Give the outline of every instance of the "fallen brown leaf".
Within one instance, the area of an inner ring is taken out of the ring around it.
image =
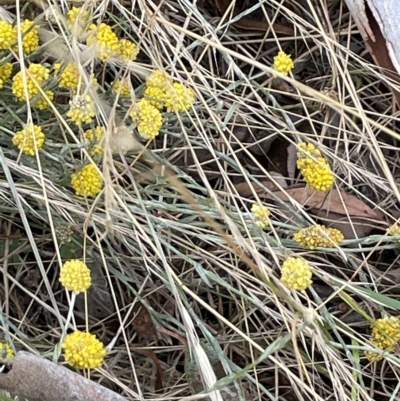
[[[153,351],[148,349],[140,348],[138,347],[142,347],[138,344],[131,344],[132,348],[132,351],[148,357],[149,358],[154,362],[156,374],[155,375],[155,391],[158,392],[164,389],[162,378],[162,368],[157,356],[156,355]]]
[[[275,183],[276,181],[281,187],[286,188],[287,184],[285,178],[280,174],[276,172],[270,172],[271,176],[274,181],[270,180],[262,180],[261,183],[264,187],[255,183],[252,183],[250,187],[247,182],[243,182],[235,184],[235,188],[241,197],[252,197],[255,193],[259,195],[261,194],[265,194],[264,186],[268,189],[272,191],[279,189]]]
[[[364,237],[370,233],[374,228],[380,228],[381,223],[384,222],[383,214],[373,209],[355,196],[348,193],[333,189],[328,193],[319,191],[315,191],[308,187],[299,187],[275,192],[273,194],[283,201],[288,202],[294,200],[301,204],[310,208],[310,214],[316,216],[323,224],[340,230],[346,239],[351,239]],[[258,193],[259,197],[273,200],[273,196],[266,193]]]
[[[138,335],[146,339],[146,340],[150,340],[155,337],[156,333],[156,328],[153,322],[150,314],[146,308],[142,304],[138,302],[134,306],[133,310],[135,314],[132,323],[132,328],[136,331]]]
[[[380,221],[383,221],[383,217],[381,213],[374,210],[361,200],[351,194],[333,189],[329,192],[315,191],[308,187],[300,187],[274,192],[274,194],[284,201],[289,201],[293,199],[300,203],[309,207],[324,211],[337,213],[343,215],[349,215],[352,217],[362,217]],[[265,198],[273,199],[271,195],[265,193],[261,196]]]
[[[278,34],[289,36],[293,36],[294,32],[292,28],[282,25],[283,24],[274,23],[272,27],[266,20],[261,20],[250,18],[246,16],[233,23],[233,25],[244,30],[261,31],[265,32],[271,29]],[[224,14],[228,8],[232,0],[215,0],[217,7],[221,14]]]

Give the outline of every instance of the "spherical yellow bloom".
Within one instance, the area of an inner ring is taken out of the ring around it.
[[[105,128],[101,126],[98,126],[94,129],[90,129],[84,132],[84,139],[87,141],[91,141],[92,143],[92,147],[90,153],[93,157],[93,155],[102,154],[103,152],[103,148],[101,144],[100,143],[103,137],[105,132]]]
[[[45,97],[41,96],[34,104],[33,107],[34,107],[39,110],[44,110],[48,108],[49,107],[49,103],[47,99]],[[50,90],[46,90],[45,93],[50,102],[51,101],[54,99],[54,92]]]
[[[144,96],[150,103],[152,105],[158,109],[161,110],[164,106],[165,102],[166,92],[165,90],[155,86],[147,86],[144,92]]]
[[[101,190],[103,183],[103,179],[101,174],[97,170],[95,166],[90,163],[82,168],[78,172],[71,174],[71,184],[75,191],[76,195],[90,197],[98,194]]]
[[[120,40],[119,41],[119,54],[122,59],[128,61],[135,61],[139,52],[139,49],[137,45],[131,41],[127,39],[122,39]]]
[[[8,62],[7,62],[2,65],[0,65],[0,89],[2,88],[4,84],[10,77],[12,73],[13,66],[12,63]]]
[[[54,70],[59,73],[59,79],[58,83],[60,88],[68,88],[74,90],[76,90],[78,87],[80,75],[78,65],[74,62],[69,62],[63,69],[61,63],[54,63]]]
[[[400,236],[400,225],[398,223],[394,223],[393,225],[386,230],[389,235],[394,236]],[[400,243],[400,240],[395,241]]]
[[[290,55],[288,55],[283,51],[279,51],[278,55],[274,57],[274,59],[273,68],[277,71],[282,73],[286,75],[294,68],[294,64],[292,60]]]
[[[270,212],[269,208],[260,204],[258,204],[254,203],[251,208],[251,211],[254,217],[256,225],[263,229],[270,225],[269,218]]]
[[[312,225],[312,226],[302,229],[294,235],[294,240],[302,247],[308,249],[314,249],[318,247],[327,248],[333,247],[339,244],[343,241],[344,237],[342,233],[338,230],[333,228],[327,228],[323,225]]]
[[[0,50],[4,50],[9,48],[16,42],[17,38],[16,32],[11,24],[5,21],[0,21]]]
[[[371,339],[372,344],[376,347],[384,351],[390,352],[394,352],[396,346],[400,340],[400,320],[396,317],[392,316],[375,320],[371,326],[372,330]],[[378,361],[382,359],[382,355],[374,352],[366,351],[365,353],[367,358],[372,362]]]
[[[137,128],[140,136],[146,140],[152,140],[158,135],[162,125],[162,116],[160,112],[157,108],[153,106],[146,100],[142,98],[135,106],[130,114],[133,120],[138,124]]]
[[[89,34],[86,41],[87,45],[92,46],[92,45],[96,46],[97,53],[100,60],[104,61],[114,57],[118,56],[120,49],[120,44],[118,38],[114,32],[113,32],[111,27],[104,23],[100,23],[97,27],[94,23],[89,28]]]
[[[95,335],[86,332],[76,331],[67,335],[62,345],[62,349],[64,350],[64,356],[67,363],[73,367],[81,369],[92,369],[100,367],[102,365],[106,352],[105,348],[102,342],[97,339]]]
[[[372,324],[372,338],[375,345],[379,348],[386,350],[392,350],[395,344],[400,341],[400,320],[396,317],[392,316],[375,320]]]
[[[334,182],[334,176],[327,161],[321,154],[320,150],[316,148],[314,144],[301,142],[303,143],[299,143],[299,150],[297,154],[297,166],[303,175],[306,182],[312,189],[320,191],[326,191],[330,189]]]
[[[70,260],[64,263],[60,271],[59,281],[67,290],[75,292],[77,294],[81,292],[85,292],[89,288],[91,284],[91,274],[90,270],[85,263],[80,260],[74,259],[76,260]]]
[[[48,69],[40,64],[31,64],[26,71],[26,85],[28,96],[28,100],[33,98],[35,96],[40,92],[40,87],[43,86],[46,80],[49,79],[50,74]],[[26,100],[22,74],[21,70],[13,77],[12,84],[12,92],[18,99],[22,101]]]
[[[77,95],[70,102],[70,108],[66,115],[78,126],[84,123],[88,123],[92,122],[92,121],[95,116],[95,106],[93,101],[90,95],[81,96]]]
[[[156,70],[150,74],[146,79],[146,84],[147,86],[156,87],[163,90],[166,90],[167,86],[171,86],[173,82],[173,81],[169,74],[164,71],[160,70]]]
[[[33,21],[27,19],[21,22],[22,46],[23,50],[25,54],[29,54],[35,51],[39,46],[39,41],[38,26],[34,25]],[[18,36],[18,30],[16,25],[14,28],[16,38]],[[18,46],[15,46],[14,50],[18,50]]]
[[[183,112],[191,108],[193,103],[195,100],[195,94],[190,88],[186,88],[183,84],[177,82],[173,82],[172,87],[167,87],[165,97],[165,105],[169,111]]]
[[[79,37],[84,33],[85,29],[88,24],[90,20],[90,11],[88,10],[83,11],[81,7],[72,7],[67,14],[67,25],[68,29],[72,32],[77,28],[78,32],[76,32]]]
[[[288,257],[284,262],[282,266],[281,275],[281,279],[282,283],[292,290],[299,291],[307,289],[312,283],[312,274],[311,267],[305,259],[301,257]]]
[[[10,364],[12,363],[15,356],[14,352],[10,345],[5,342],[1,341],[0,342],[0,363],[5,364],[3,363]]]
[[[25,126],[24,130],[18,131],[12,140],[13,144],[24,153],[32,156],[36,154],[38,150],[42,148],[45,138],[44,134],[41,127],[30,123]]]
[[[131,90],[128,81],[126,80],[122,83],[121,79],[119,78],[113,82],[112,87],[113,92],[119,94],[119,96],[129,96],[131,92]]]

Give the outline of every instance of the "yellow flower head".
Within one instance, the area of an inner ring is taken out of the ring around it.
[[[74,259],[76,260],[70,260],[64,263],[60,271],[59,281],[67,290],[75,292],[77,294],[84,292],[90,287],[91,283],[91,274],[90,270],[85,263],[80,260]]]
[[[281,279],[282,283],[292,290],[299,291],[307,289],[312,283],[312,272],[311,267],[305,259],[301,257],[288,257],[284,262],[282,266],[281,275]]]
[[[115,80],[112,85],[112,89],[114,93],[119,93],[119,96],[129,96],[131,92],[130,85],[129,87],[129,82],[126,80],[122,83],[121,79],[119,78]]]
[[[92,369],[100,367],[102,365],[106,352],[105,348],[102,342],[97,339],[95,335],[86,332],[76,331],[67,335],[62,345],[62,349],[64,350],[64,356],[67,363],[73,367],[81,369]]]
[[[167,86],[171,86],[173,81],[169,74],[164,71],[160,70],[156,70],[150,74],[146,79],[146,84],[149,88],[149,86],[156,87],[163,90],[166,90]]]
[[[259,227],[263,229],[270,225],[269,218],[270,212],[269,208],[260,204],[254,203],[251,208],[251,211],[253,215],[255,220],[255,224]]]
[[[152,140],[158,135],[162,125],[162,116],[160,112],[157,108],[153,106],[146,100],[142,99],[134,106],[130,114],[133,120],[137,123],[137,127],[139,134],[143,139],[148,140]]]
[[[22,22],[21,23],[22,43],[22,47],[25,54],[29,54],[35,51],[39,46],[39,41],[38,26],[34,24],[34,22],[27,19]],[[18,30],[16,25],[14,28],[16,38],[18,35]],[[19,46],[15,46],[15,50],[17,50]]]
[[[45,93],[47,97],[47,100],[44,96],[40,96],[40,98],[34,103],[33,107],[37,108],[39,110],[44,110],[48,108],[49,106],[49,101],[52,101],[54,98],[54,92],[50,90],[46,90]]]
[[[386,230],[389,235],[394,236],[400,236],[400,225],[398,223],[394,223],[393,225]],[[399,240],[395,242],[400,242],[400,240]]]
[[[103,146],[100,144],[104,135],[105,131],[105,128],[101,126],[98,126],[94,129],[90,129],[86,131],[85,130],[84,137],[85,141],[89,141],[92,142],[92,145],[90,153],[92,156],[103,153]]]
[[[327,161],[321,154],[320,150],[316,148],[314,144],[302,142],[303,143],[299,143],[299,150],[297,154],[297,166],[303,175],[306,182],[313,189],[319,191],[326,191],[330,189],[334,182],[334,176]]]
[[[113,57],[116,57],[120,52],[120,44],[118,38],[114,32],[113,32],[111,27],[104,23],[100,23],[97,27],[94,23],[89,28],[89,34],[86,40],[87,45],[91,46],[95,45],[100,60],[105,61]]]
[[[54,63],[54,70],[59,73],[59,77],[58,86],[61,88],[68,88],[73,90],[77,90],[79,82],[80,76],[78,65],[74,62],[69,62],[63,69],[61,63]]]
[[[383,358],[383,357],[382,353],[379,353],[371,351],[365,351],[365,355],[367,359],[371,362],[377,362],[382,360]],[[373,343],[369,345],[372,345],[376,347],[376,344],[373,344]]]
[[[25,126],[24,130],[18,131],[12,140],[13,144],[19,148],[22,152],[28,155],[32,156],[36,154],[38,150],[42,148],[45,138],[44,134],[41,127],[30,123]]]
[[[11,24],[5,21],[0,21],[0,50],[4,50],[10,48],[12,44],[16,43],[17,37],[16,32]]]
[[[327,248],[333,247],[340,244],[344,238],[343,234],[339,230],[332,228],[327,228],[323,225],[313,225],[306,228],[302,229],[294,235],[294,240],[302,247],[308,249],[314,249],[318,247]]]
[[[76,33],[79,38],[84,32],[90,20],[90,11],[88,10],[83,11],[81,7],[72,7],[67,14],[67,26],[70,31],[75,33],[75,29],[78,29]]]
[[[12,63],[8,62],[7,62],[2,65],[0,65],[0,90],[4,85],[4,84],[10,77],[12,73],[13,66]]]
[[[22,101],[31,99],[37,95],[40,91],[40,87],[44,85],[46,80],[50,78],[49,69],[40,64],[31,64],[26,71],[26,86],[28,97],[26,100],[25,94],[25,90],[22,76],[22,72],[20,71],[13,77],[12,84],[12,92],[18,99]]]
[[[70,101],[70,109],[66,114],[75,124],[79,126],[85,123],[91,123],[95,115],[95,106],[93,101],[90,95],[81,96],[77,95]]]
[[[139,49],[137,45],[131,41],[127,39],[120,39],[119,42],[119,54],[122,59],[126,61],[135,61],[139,52]]]
[[[15,355],[13,350],[10,345],[3,341],[0,341],[0,363],[10,364],[13,362],[14,358]]]
[[[56,228],[56,236],[59,243],[63,244],[71,242],[74,232],[72,226],[67,224],[63,224],[61,225],[57,225]]]
[[[165,90],[155,86],[147,86],[144,92],[144,96],[150,103],[152,105],[161,111],[164,106],[166,93],[166,91]]]
[[[195,94],[190,88],[186,88],[183,84],[177,82],[173,82],[172,87],[167,87],[165,97],[165,105],[169,111],[183,112],[190,109],[195,100]]]
[[[379,348],[386,350],[392,351],[394,346],[399,342],[400,338],[400,320],[396,317],[392,316],[375,320],[371,325],[372,331],[372,339],[374,344]]]
[[[279,51],[278,55],[274,57],[274,59],[273,68],[277,71],[282,73],[287,76],[289,72],[294,68],[294,64],[292,60],[290,55],[288,55],[283,51]]]
[[[84,196],[88,197],[97,195],[101,190],[103,183],[103,179],[101,174],[97,171],[96,167],[92,164],[88,164],[82,168],[77,172],[71,175],[71,184],[75,191],[77,196]]]
[[[382,350],[382,351],[393,352],[396,346],[400,340],[400,320],[396,317],[392,316],[375,320],[370,327],[372,328],[371,341],[372,345]],[[382,353],[378,353],[370,351],[365,352],[367,358],[372,362],[375,362],[383,359]]]

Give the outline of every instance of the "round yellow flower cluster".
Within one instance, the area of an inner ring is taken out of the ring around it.
[[[86,332],[76,331],[67,335],[62,345],[62,349],[64,350],[64,356],[67,363],[73,367],[81,369],[92,369],[100,367],[103,363],[106,352],[105,348],[102,342],[97,339],[95,335]]]
[[[30,123],[25,126],[24,130],[18,131],[12,140],[13,144],[24,153],[32,156],[36,154],[38,150],[42,148],[45,138],[44,134],[41,127]]]
[[[90,19],[90,10],[82,10],[82,7],[77,7],[73,6],[67,13],[67,17],[66,22],[68,29],[73,33],[76,27],[78,31],[76,32],[79,37],[84,33]]]
[[[56,225],[56,236],[59,243],[62,244],[68,243],[72,241],[73,236],[74,232],[72,226],[67,224]]]
[[[97,195],[101,190],[103,183],[103,179],[101,174],[97,171],[96,167],[92,164],[88,164],[75,173],[71,174],[71,184],[75,191],[76,195],[88,197]]]
[[[27,19],[20,23],[21,28],[22,38],[22,47],[25,54],[29,54],[35,51],[39,46],[39,39],[38,26],[34,24],[34,22],[28,19]],[[14,27],[16,38],[18,32],[17,27]],[[18,49],[17,45],[14,49]]]
[[[195,100],[195,95],[193,91],[189,88],[185,87],[182,83],[178,82],[174,82],[171,87],[167,89],[165,97],[165,105],[168,110],[178,112],[183,112],[190,109]]]
[[[278,54],[274,58],[273,68],[277,71],[283,73],[284,75],[288,75],[288,74],[294,67],[294,63],[291,58],[291,56],[286,54],[284,51],[279,51]]]
[[[131,90],[128,81],[126,80],[122,83],[121,79],[119,78],[113,82],[112,87],[113,92],[119,94],[119,96],[129,96],[131,92]]]
[[[400,340],[400,320],[396,317],[392,316],[375,320],[371,325],[372,331],[371,340],[372,344],[383,351],[392,352],[394,351],[395,347]],[[382,359],[382,355],[370,351],[366,351],[367,358],[371,361],[378,361]]]
[[[393,225],[386,230],[389,235],[394,236],[400,236],[400,225],[398,223],[394,223]],[[400,240],[397,241],[395,241],[400,243]]]
[[[262,229],[263,229],[269,226],[270,222],[269,221],[270,212],[269,208],[260,204],[254,203],[251,208],[251,211],[255,220],[255,224]]]
[[[150,104],[160,110],[162,110],[165,105],[165,96],[166,90],[156,86],[147,86],[144,92],[144,98],[149,101]]]
[[[131,41],[127,39],[120,39],[119,42],[119,55],[123,60],[128,61],[132,61],[136,60],[137,57],[139,52],[139,49],[137,45]]]
[[[85,130],[84,137],[85,141],[90,141],[92,142],[91,146],[90,153],[93,157],[95,155],[102,154],[103,152],[103,146],[100,144],[104,135],[105,131],[105,128],[101,126],[98,126],[94,129],[90,129],[86,131]]]
[[[81,96],[77,95],[69,102],[70,108],[66,114],[75,124],[79,126],[85,123],[90,124],[92,121],[95,116],[95,106],[93,100],[90,95]]]
[[[284,262],[282,266],[281,275],[281,279],[282,283],[292,290],[299,291],[307,289],[312,283],[312,272],[311,267],[305,259],[301,257],[288,257]]]
[[[89,32],[88,36],[86,40],[87,45],[92,46],[96,46],[96,51],[98,52],[98,56],[100,60],[104,61],[117,56],[119,53],[120,48],[119,41],[117,35],[113,32],[111,27],[104,23],[100,23],[99,25],[91,24],[89,28]]]
[[[75,260],[70,260],[64,263],[60,271],[59,281],[67,290],[75,292],[77,294],[84,292],[90,287],[91,283],[91,274],[90,270],[85,263],[80,260],[74,259]]]
[[[306,228],[302,229],[294,235],[294,239],[301,247],[312,250],[318,247],[324,248],[328,248],[333,247],[340,244],[344,240],[344,236],[338,229],[332,228],[327,228],[323,225],[313,225]]]
[[[144,92],[144,96],[152,105],[160,110],[164,107],[166,107],[168,111],[183,112],[190,109],[195,100],[195,95],[193,91],[179,82],[173,82],[172,78],[167,73],[160,70],[156,70],[146,78],[146,88]]]
[[[0,50],[4,50],[8,49],[16,42],[17,38],[16,32],[12,25],[9,23],[5,21],[0,21]]]
[[[80,77],[78,65],[74,62],[70,62],[63,68],[62,63],[55,63],[53,67],[55,72],[59,73],[59,77],[58,84],[60,88],[68,88],[74,90],[78,89],[79,79]]]
[[[1,341],[0,342],[0,361],[3,365],[4,363],[8,364],[11,364],[13,361],[15,355],[13,350],[10,345],[5,342]]]
[[[314,144],[302,142],[298,144],[299,150],[297,153],[297,166],[303,175],[306,182],[313,189],[319,191],[326,191],[330,189],[334,182],[334,176],[326,159],[321,154],[320,150],[316,148]]]
[[[172,85],[173,81],[171,76],[166,72],[161,70],[154,70],[146,79],[146,86],[149,87],[155,87],[159,88],[165,91],[168,85]]]
[[[40,93],[40,88],[43,87],[50,76],[49,69],[40,64],[36,64],[32,63],[26,71],[26,91],[28,95],[28,99],[26,99],[25,92],[24,84],[23,82],[22,71],[20,71],[13,77],[12,84],[12,91],[15,96],[21,101],[30,100],[36,96]],[[32,105],[42,110],[48,106],[47,102],[41,95],[38,100]],[[45,91],[47,96],[51,101],[54,97],[54,93],[51,91]]]
[[[159,110],[151,104],[146,99],[142,99],[136,103],[132,110],[130,114],[132,118],[137,124],[138,133],[143,139],[148,140],[152,140],[158,135],[162,125],[162,116]]]
[[[13,66],[12,63],[8,62],[7,62],[2,65],[0,65],[0,89],[3,88],[3,87],[5,83],[10,77],[12,73]]]

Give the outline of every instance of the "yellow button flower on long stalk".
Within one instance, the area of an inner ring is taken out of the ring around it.
[[[302,247],[308,249],[314,249],[318,247],[325,248],[330,248],[340,244],[344,239],[344,237],[340,230],[333,228],[327,228],[323,225],[313,225],[302,229],[295,234],[293,239]]]
[[[102,365],[106,352],[105,348],[102,342],[97,339],[96,336],[87,332],[75,331],[74,333],[68,334],[62,344],[62,348],[64,351],[64,356],[67,363],[73,367],[80,369],[92,369],[100,367]]]
[[[320,151],[314,144],[302,142],[298,144],[299,148],[297,154],[297,166],[303,175],[306,182],[313,189],[319,191],[326,191],[330,189],[334,182],[334,176],[328,162],[322,155]]]

